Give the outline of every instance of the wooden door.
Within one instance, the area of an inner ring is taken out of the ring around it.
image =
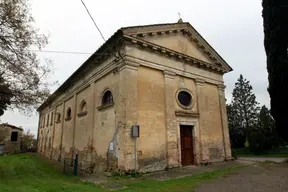
[[[182,125],[180,126],[181,144],[181,153],[182,165],[184,166],[189,165],[193,165],[194,163],[194,158],[193,145],[193,141],[192,132],[193,126],[186,126]]]

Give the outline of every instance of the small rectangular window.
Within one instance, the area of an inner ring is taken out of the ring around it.
[[[11,135],[11,141],[17,141],[18,139],[18,132],[12,132]]]

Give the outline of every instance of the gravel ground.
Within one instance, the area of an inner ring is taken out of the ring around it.
[[[288,160],[288,158],[280,157],[239,157],[238,160],[251,161],[261,161],[259,162],[267,161],[271,161],[275,162],[280,163],[286,160],[287,158]]]
[[[272,164],[262,163],[264,164],[255,165],[239,170],[238,172],[232,173],[218,180],[203,184],[198,187],[194,192],[284,192],[288,191],[288,164]]]

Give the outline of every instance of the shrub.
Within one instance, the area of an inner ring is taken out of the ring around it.
[[[239,158],[237,156],[236,150],[234,149],[232,149],[231,154],[234,159],[235,159]]]

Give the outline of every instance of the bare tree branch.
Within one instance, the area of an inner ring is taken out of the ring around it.
[[[29,0],[2,0],[0,3],[0,70],[2,81],[6,82],[6,88],[9,84],[9,92],[0,89],[0,98],[5,96],[4,92],[12,94],[12,98],[11,96],[9,106],[12,109],[18,108],[21,112],[28,114],[36,108],[46,99],[49,94],[49,88],[51,85],[55,85],[56,82],[49,82],[48,78],[53,71],[52,62],[48,60],[46,62],[40,63],[36,53],[30,50],[36,47],[40,49],[48,43],[48,38],[44,35],[39,33],[39,29],[35,28],[34,24],[34,20],[31,14],[31,10]]]

